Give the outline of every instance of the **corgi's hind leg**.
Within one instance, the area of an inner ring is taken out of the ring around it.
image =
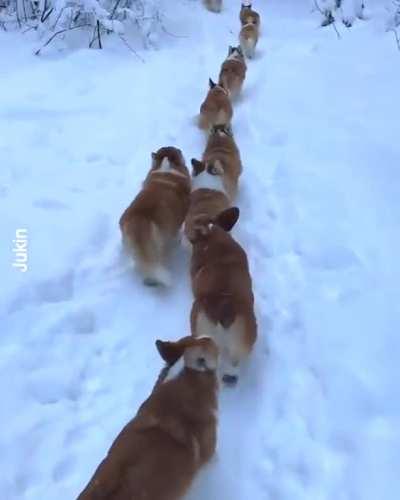
[[[192,307],[190,320],[191,324],[191,332],[193,336],[198,337],[209,337],[213,339],[217,344],[219,346],[218,326],[210,320],[202,309],[201,305],[196,299],[193,303]]]
[[[240,373],[240,369],[242,362],[249,354],[249,347],[246,342],[245,337],[245,325],[242,318],[236,318],[235,322],[227,329],[224,329],[223,337],[224,350],[222,354],[221,366],[222,380],[225,385],[232,386],[236,385],[238,381]]]

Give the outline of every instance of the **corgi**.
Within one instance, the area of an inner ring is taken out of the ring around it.
[[[222,9],[222,0],[203,0],[203,2],[208,10],[215,13],[220,13]]]
[[[254,57],[256,45],[257,45],[259,35],[257,26],[252,23],[248,23],[242,26],[239,37],[240,46],[245,57],[250,59]]]
[[[224,171],[220,165],[207,164],[192,158],[192,190],[189,209],[184,226],[184,234],[189,245],[195,228],[201,225],[207,226],[218,214],[230,206],[230,202],[225,190],[223,179]]]
[[[214,126],[211,130],[202,159],[205,164],[213,167],[217,171],[221,171],[221,177],[223,184],[224,190],[231,203],[235,200],[238,188],[238,181],[242,171],[242,164],[239,150],[235,142],[231,128],[224,126]]]
[[[177,238],[189,207],[191,186],[190,175],[181,151],[174,147],[164,147],[152,154],[152,166],[143,184],[142,189],[131,204],[124,212],[119,221],[124,247],[132,255],[144,283],[149,286],[167,286],[171,284],[171,277],[166,265],[170,251]]]
[[[236,47],[229,46],[228,55],[221,67],[219,75],[219,84],[229,91],[229,94],[232,99],[236,99],[241,92],[246,75],[247,68],[244,56],[240,46]]]
[[[209,90],[205,100],[201,105],[199,119],[199,127],[204,130],[208,130],[215,125],[230,125],[233,115],[233,109],[227,89],[221,84],[216,84],[210,77],[209,82]]]
[[[199,469],[212,458],[216,448],[217,432],[217,400],[218,384],[216,372],[218,363],[218,349],[212,339],[188,336],[174,342],[157,341],[156,345],[161,357],[167,362],[150,396],[140,407],[135,417],[127,424],[114,441],[106,456],[77,500],[95,500],[99,499],[116,500],[179,500],[186,493]]]
[[[191,236],[192,250],[191,267],[190,271],[194,300],[191,312],[191,332],[194,337],[211,337],[218,346],[221,360],[222,380],[226,385],[235,385],[238,380],[241,362],[250,354],[257,337],[257,324],[254,309],[254,299],[252,289],[252,283],[246,254],[242,247],[236,242],[229,232],[238,220],[240,210],[236,207],[231,207],[218,214],[208,226],[195,227]]]
[[[242,2],[241,7],[240,13],[239,15],[241,24],[243,26],[250,23],[255,25],[259,31],[261,22],[260,21],[260,15],[256,11],[252,9],[252,3],[244,4]]]

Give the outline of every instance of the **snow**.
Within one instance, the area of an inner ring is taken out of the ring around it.
[[[242,214],[234,233],[247,250],[254,281],[260,336],[237,389],[221,390],[218,453],[196,480],[187,499],[273,500],[395,500],[400,490],[398,471],[400,456],[399,338],[400,306],[399,288],[400,158],[398,85],[400,73],[399,56],[394,39],[383,30],[385,12],[380,2],[372,3],[369,22],[357,21],[350,31],[338,24],[342,39],[338,39],[332,27],[317,29],[319,18],[310,14],[308,2],[272,1],[255,5],[262,15],[263,32],[255,60],[250,62],[244,92],[235,109],[233,126],[244,164],[238,203]],[[163,145],[180,146],[187,160],[200,157],[205,139],[193,124],[210,76],[215,78],[229,45],[235,43],[239,27],[236,2],[228,2],[220,16],[207,12],[199,2],[184,0],[168,8],[166,19],[168,31],[183,37],[164,36],[157,51],[140,51],[144,64],[120,43],[106,42],[105,50],[45,50],[40,58],[32,56],[37,44],[33,34],[0,33],[0,189],[2,240],[0,247],[1,299],[0,389],[2,394],[0,491],[2,499],[47,500],[75,498],[87,482],[118,432],[148,395],[162,365],[153,341],[180,337],[188,333],[191,299],[185,250],[179,249],[173,263],[174,285],[168,292],[144,288],[121,252],[118,219],[139,188],[150,165],[152,151]],[[14,268],[12,247],[18,227],[28,229],[28,270],[25,274]]]

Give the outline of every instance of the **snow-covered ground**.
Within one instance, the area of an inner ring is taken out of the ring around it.
[[[196,480],[187,500],[394,500],[399,498],[400,428],[399,354],[400,296],[400,176],[399,105],[400,55],[391,36],[383,32],[384,7],[376,1],[370,22],[357,22],[350,31],[338,25],[343,37],[340,41],[332,28],[318,29],[318,16],[310,15],[309,2],[273,0],[256,3],[264,22],[257,58],[250,63],[243,96],[235,109],[234,130],[244,163],[240,197],[241,219],[234,233],[248,251],[254,280],[260,336],[253,356],[237,389],[221,391],[218,455]],[[46,51],[39,59],[31,54],[37,43],[32,34],[0,33],[0,190],[2,243],[0,247],[1,302],[0,373],[1,408],[0,459],[0,497],[5,500],[73,500],[84,486],[114,438],[149,393],[162,364],[153,345],[156,338],[176,338],[188,333],[191,298],[187,273],[188,259],[182,249],[174,258],[175,284],[167,293],[144,288],[120,253],[119,216],[136,193],[150,164],[150,152],[164,145],[178,145],[188,159],[201,154],[205,139],[192,124],[210,77],[216,78],[229,43],[236,43],[238,2],[229,2],[221,16],[206,12],[197,0],[176,0],[167,13],[168,31],[185,37],[164,36],[159,51],[141,52],[144,64],[122,45],[109,43],[104,50]],[[28,229],[28,271],[24,274],[12,266],[14,242],[17,228]]]

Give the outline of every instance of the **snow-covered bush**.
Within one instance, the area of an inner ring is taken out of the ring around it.
[[[366,6],[366,0],[312,0],[314,6],[322,15],[321,25],[326,26],[338,20],[342,22],[345,26],[350,27],[353,25],[356,19],[364,19],[365,17],[364,11]]]
[[[389,16],[387,24],[387,30],[391,30],[395,29],[400,26],[400,0],[393,0],[392,3],[391,8],[389,8]]]
[[[110,33],[115,33],[121,37],[129,30],[140,34],[146,46],[152,45],[154,36],[162,26],[161,9],[161,0],[0,0],[0,25],[4,30],[14,26],[21,27],[26,27],[37,30],[41,37],[47,40],[46,45],[52,41],[56,36],[64,34],[72,30],[82,29],[89,30],[92,34],[89,45],[101,48],[103,36]]]
[[[391,7],[389,10],[389,17],[387,23],[387,31],[391,31],[394,33],[399,51],[400,49],[400,37],[398,33],[398,29],[400,29],[400,0],[393,0]]]

